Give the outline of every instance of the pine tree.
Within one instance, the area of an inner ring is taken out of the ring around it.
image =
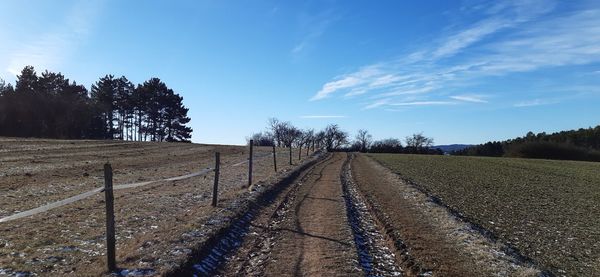
[[[92,85],[91,92],[91,97],[99,112],[100,112],[103,119],[103,137],[109,139],[113,139],[115,134],[114,121],[116,86],[116,81],[113,75],[107,75]]]
[[[125,77],[116,78],[112,75],[106,75],[93,84],[89,94],[85,87],[72,82],[60,73],[45,71],[39,77],[32,66],[26,66],[18,77],[15,88],[0,79],[0,135],[7,136],[61,138],[91,138],[162,141],[190,141],[192,129],[186,126],[191,120],[187,115],[188,109],[183,106],[183,98],[170,89],[159,78],[153,78],[136,87]]]

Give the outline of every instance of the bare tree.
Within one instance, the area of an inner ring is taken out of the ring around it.
[[[288,123],[279,121],[277,118],[270,118],[268,121],[268,127],[276,145],[276,146],[281,147],[283,142],[282,139],[282,128]]]
[[[286,122],[280,127],[281,142],[287,147],[292,147],[295,142],[296,144],[299,139],[300,139],[302,135],[302,131],[297,128]]]
[[[254,146],[271,146],[275,145],[275,141],[271,133],[269,132],[257,132],[259,133],[254,133],[251,137],[247,138],[247,142],[249,145],[250,140],[254,140],[253,141]]]
[[[431,147],[434,143],[433,138],[430,138],[423,135],[423,133],[417,133],[407,137],[406,136],[405,141],[407,146],[406,147],[411,150],[411,152],[417,153],[421,153],[424,150]]]
[[[348,134],[340,129],[340,127],[336,124],[330,124],[325,128],[324,133],[324,142],[327,150],[334,150],[348,143]]]
[[[366,152],[369,148],[372,142],[372,138],[371,134],[369,134],[367,130],[363,129],[359,129],[357,133],[355,140],[356,146],[358,146],[358,150],[361,152]]]
[[[321,149],[324,144],[325,137],[325,133],[322,129],[321,131],[315,133],[314,135],[314,139],[316,144],[316,148]]]
[[[375,153],[402,153],[403,149],[402,145],[399,139],[393,138],[389,138],[387,139],[379,140],[372,143],[370,148],[370,152]]]
[[[303,136],[304,145],[306,146],[307,155],[309,154],[309,150],[311,146],[314,142],[314,129],[308,129],[303,132],[304,135]]]

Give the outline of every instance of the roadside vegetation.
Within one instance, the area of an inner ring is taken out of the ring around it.
[[[281,121],[275,118],[271,118],[265,131],[255,133],[248,137],[247,141],[253,140],[254,145],[259,146],[297,147],[301,149],[303,148],[314,147],[336,152],[391,153],[424,154],[429,154],[440,155],[444,154],[442,150],[433,147],[434,139],[420,133],[416,133],[404,139],[405,145],[398,138],[391,138],[379,140],[374,140],[371,134],[366,129],[359,129],[352,140],[350,134],[342,129],[336,124],[330,124],[320,131],[316,131],[313,129],[307,129],[303,130],[296,127],[287,121]]]
[[[342,149],[349,143],[349,137],[348,133],[344,131],[336,124],[330,124],[320,131],[316,131],[313,129],[301,129],[293,125],[287,121],[281,121],[275,118],[270,118],[268,121],[267,131],[255,133],[247,138],[248,143],[251,139],[255,146],[261,146],[294,147],[301,149],[325,149],[329,151],[334,151]]]
[[[561,276],[595,276],[600,275],[600,207],[600,164],[586,162],[521,159],[499,159],[483,157],[464,157],[420,155],[369,154],[370,156],[392,170],[402,178],[412,183],[473,223],[482,227],[503,242],[515,248],[519,253],[536,261],[541,267]]]

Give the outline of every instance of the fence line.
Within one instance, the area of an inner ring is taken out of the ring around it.
[[[95,195],[95,194],[103,191],[105,187],[101,187],[63,200],[61,200],[48,204],[29,210],[17,213],[13,215],[2,218],[0,218],[0,223],[10,221],[24,217],[26,217],[40,213],[72,203],[89,197]]]
[[[77,201],[82,200],[104,191],[104,187],[99,187],[94,189],[68,198],[47,204],[39,207],[14,214],[6,217],[0,218],[0,223],[2,223],[34,215],[48,211]],[[184,175],[173,177],[157,180],[147,181],[127,184],[117,185],[113,187],[113,190],[118,190],[139,187],[160,182],[176,181],[204,175],[213,171],[215,169],[210,167],[196,172]],[[249,162],[249,159],[235,164],[229,165],[229,167],[234,167],[242,165]],[[263,158],[268,156],[272,156],[272,153],[265,153],[267,154],[260,155],[254,158]]]

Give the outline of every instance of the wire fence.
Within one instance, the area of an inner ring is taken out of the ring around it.
[[[253,154],[253,145],[251,140],[250,147],[249,157],[242,161],[234,163],[224,167],[220,165],[219,151],[215,153],[215,163],[214,167],[207,167],[198,171],[178,176],[147,181],[123,184],[112,186],[112,167],[107,163],[104,168],[105,172],[105,186],[96,188],[58,201],[53,202],[31,209],[0,218],[0,224],[40,214],[93,196],[104,192],[106,197],[106,209],[107,263],[109,271],[116,271],[115,250],[115,235],[113,191],[136,188],[159,183],[166,183],[183,180],[206,175],[210,173],[215,172],[212,204],[216,207],[218,192],[219,169],[228,168],[233,168],[248,164],[248,180],[249,188],[252,184],[252,162],[258,160],[268,157],[273,157],[273,163],[274,171],[277,172],[277,156],[290,154],[290,165],[292,160],[292,149],[279,151],[274,147],[271,153],[267,153],[256,155]],[[301,150],[298,157],[300,159],[302,152]],[[310,155],[307,150],[306,156]]]
[[[99,187],[94,189],[68,198],[50,203],[36,208],[16,213],[12,215],[0,218],[0,223],[7,222],[38,214],[88,198],[98,193],[104,192],[105,187]],[[161,179],[141,182],[117,185],[113,187],[113,190],[129,189],[153,184],[161,182],[170,182],[183,180],[208,174],[214,171],[214,167],[208,167],[199,171],[184,175]],[[237,167],[249,162],[249,158],[245,160],[228,166],[230,167]],[[258,159],[273,155],[272,153],[258,155],[253,158]],[[284,151],[279,151],[279,153],[284,153]]]

